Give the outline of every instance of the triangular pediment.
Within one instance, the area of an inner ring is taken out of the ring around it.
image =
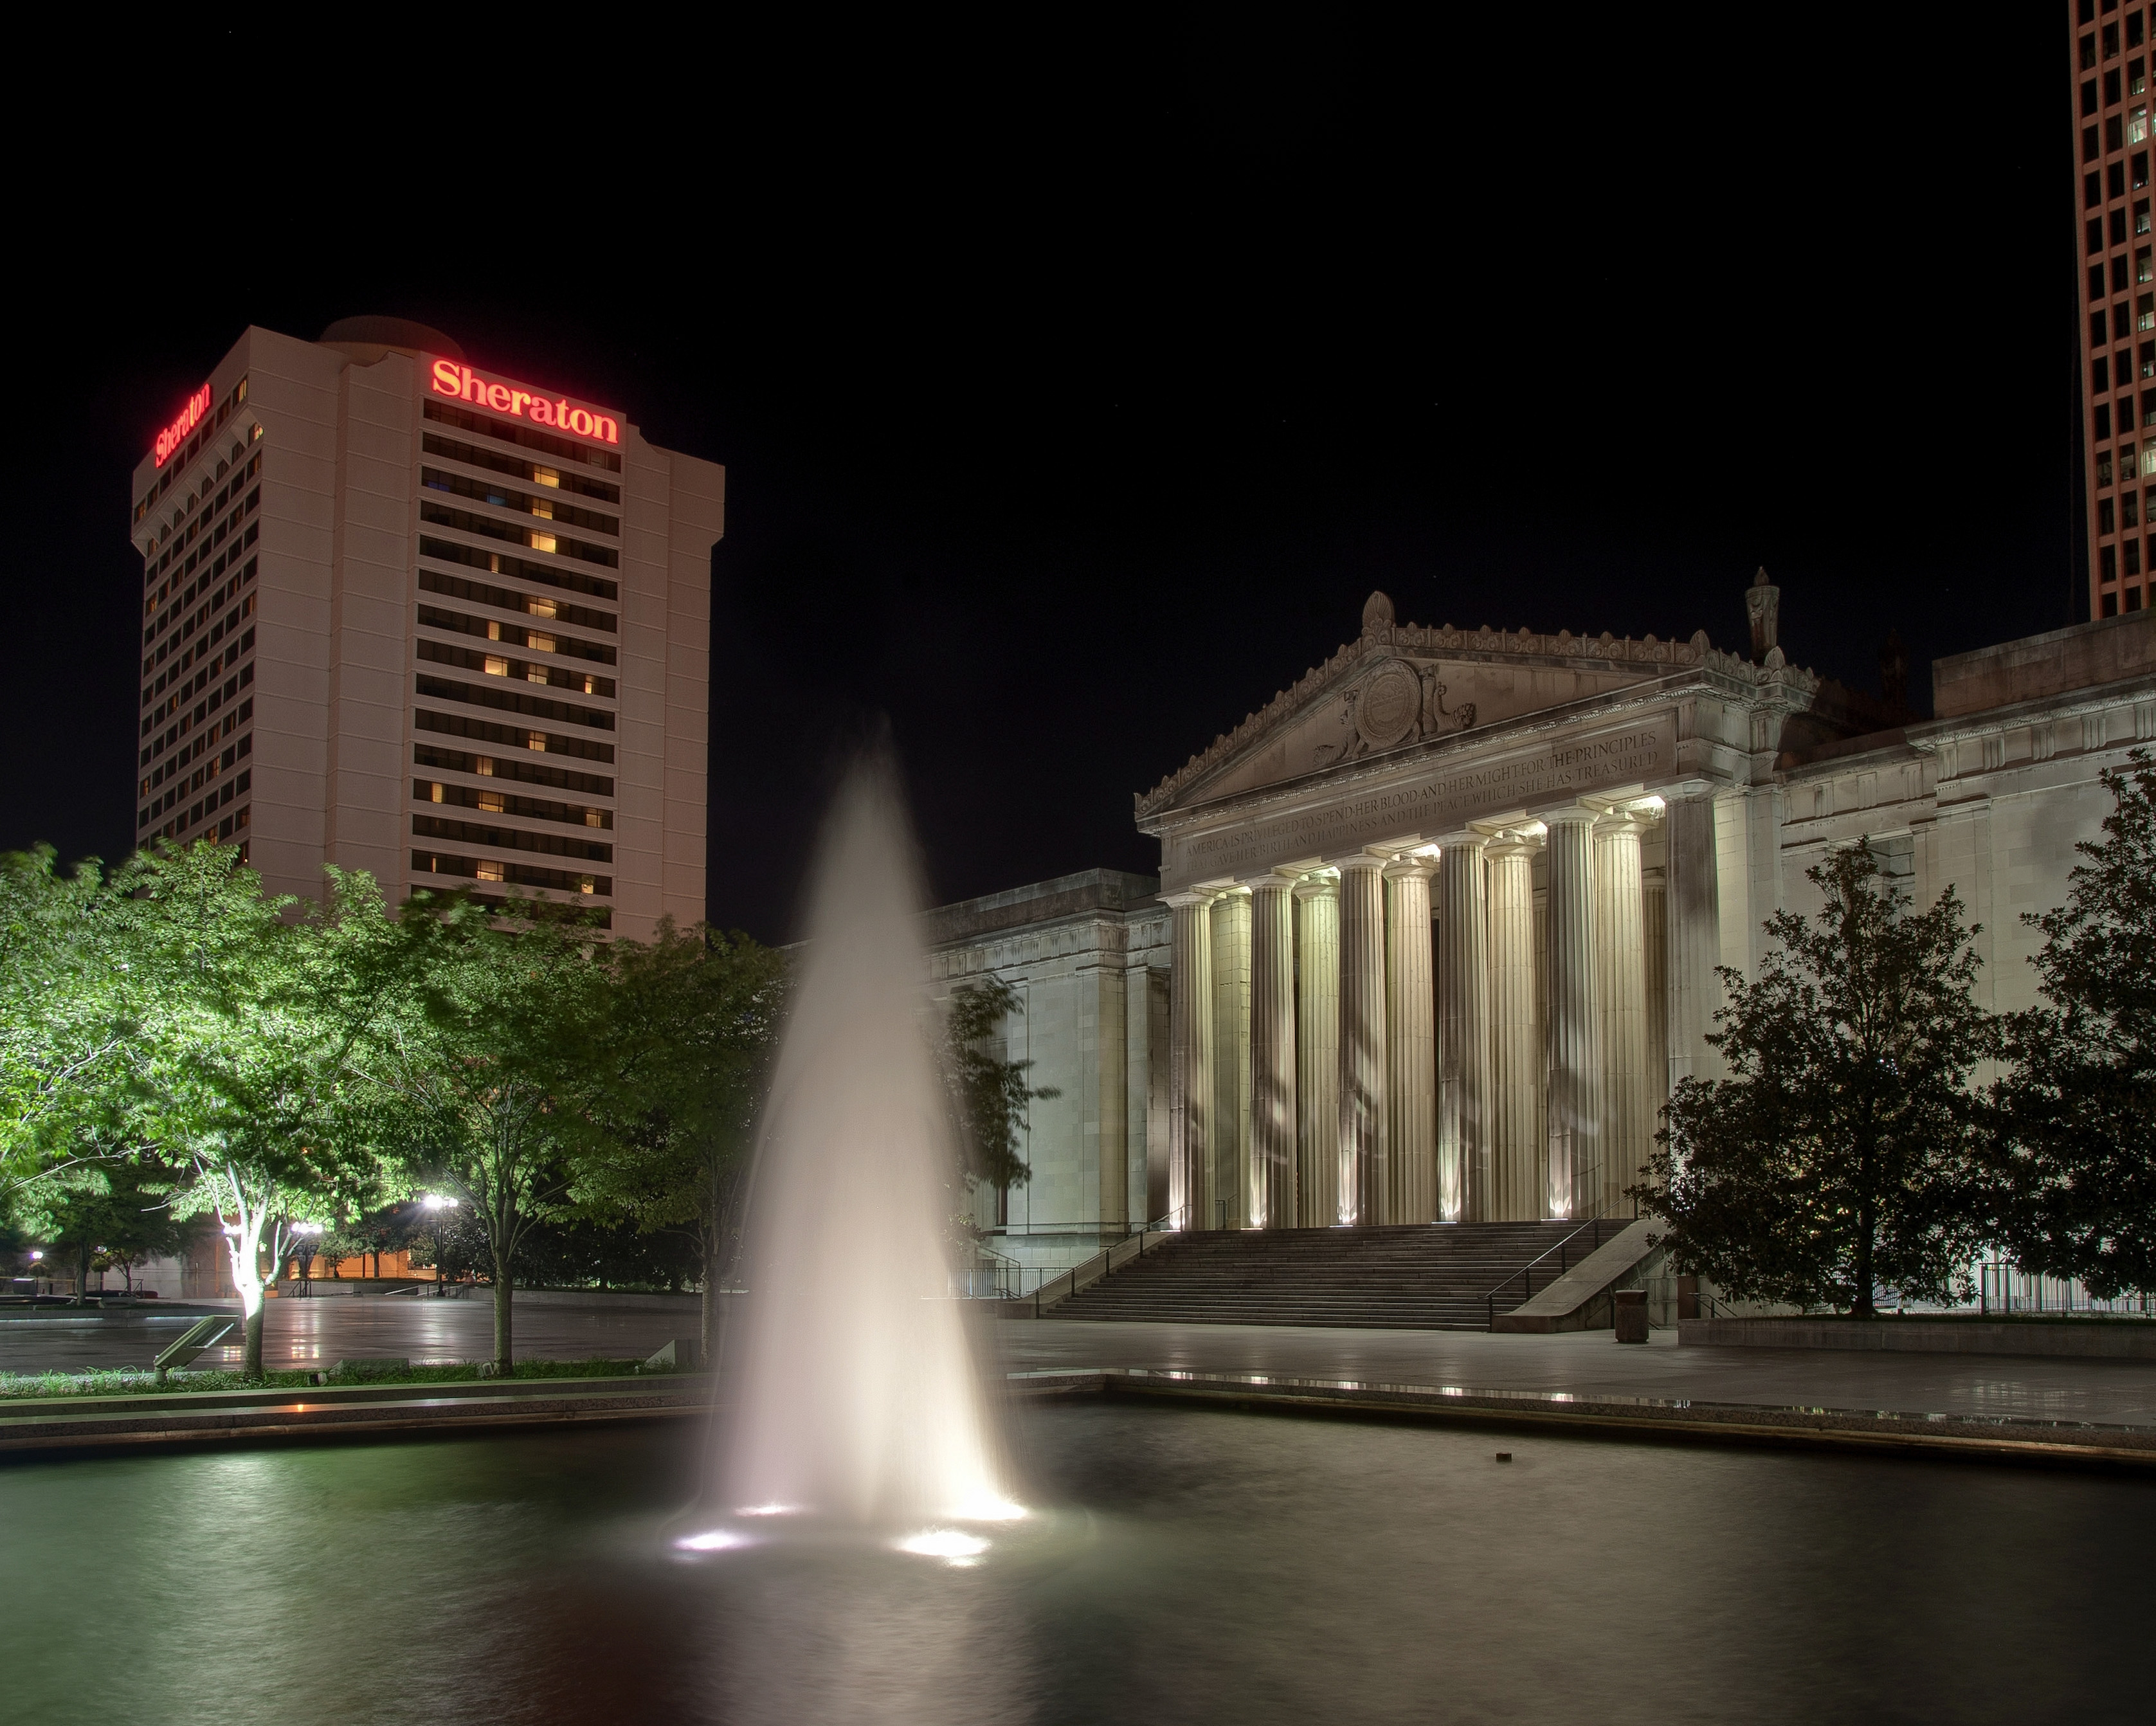
[[[1702,631],[1687,643],[1557,633],[1554,636],[1397,624],[1383,594],[1373,594],[1365,613],[1363,633],[1155,788],[1135,799],[1140,819],[1176,807],[1204,802],[1602,696],[1666,676],[1678,666],[1699,665],[1712,650]]]

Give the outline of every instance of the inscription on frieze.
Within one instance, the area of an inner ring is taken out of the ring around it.
[[[1486,761],[1432,764],[1425,773],[1354,791],[1332,802],[1171,840],[1163,870],[1163,886],[1171,890],[1190,882],[1252,872],[1276,862],[1339,853],[1410,834],[1433,837],[1493,814],[1664,777],[1675,771],[1674,724],[1666,715],[1633,726],[1555,738],[1536,750],[1507,753]]]

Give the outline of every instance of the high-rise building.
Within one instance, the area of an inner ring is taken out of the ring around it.
[[[2080,203],[2087,370],[2082,402],[2090,615],[2097,619],[2140,609],[2148,601],[2150,565],[2144,541],[2156,483],[2156,270],[2152,254],[2148,14],[2140,5],[2122,12],[2120,0],[2067,0],[2081,172]]]
[[[334,325],[313,343],[250,326],[157,439],[134,475],[132,538],[145,560],[137,837],[239,843],[271,891],[319,897],[326,863],[373,873],[393,905],[417,887],[523,894],[594,907],[617,932],[642,937],[667,913],[685,924],[704,916],[711,551],[723,531],[723,468],[648,444],[622,413],[478,369],[446,336],[399,320],[361,317]]]

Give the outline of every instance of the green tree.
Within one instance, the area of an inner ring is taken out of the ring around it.
[[[0,1180],[20,1180],[65,1162],[85,1146],[109,1141],[113,1121],[124,1107],[143,1043],[136,976],[131,965],[125,903],[94,859],[62,876],[50,846],[0,855]]]
[[[703,926],[680,931],[668,919],[649,943],[614,942],[603,956],[607,981],[582,1093],[572,1114],[580,1133],[572,1197],[583,1215],[597,1220],[623,1219],[644,1231],[681,1230],[695,1241],[703,1290],[701,1325],[706,1358],[714,1358],[719,1343],[718,1295],[737,1260],[754,1123],[783,1013],[787,978],[785,957],[737,932],[726,935]]]
[[[1009,1016],[1024,1010],[1016,992],[1000,979],[989,976],[953,989],[947,1004],[940,1053],[942,1072],[958,1132],[959,1175],[968,1184],[996,1189],[1020,1184],[1029,1179],[1029,1169],[1019,1153],[1022,1137],[1028,1125],[1030,1101],[1052,1099],[1060,1093],[1054,1087],[1030,1087],[1025,1079],[1033,1062],[1004,1059],[1000,1051],[1002,1028]]]
[[[1753,982],[1722,969],[1727,1001],[1707,1040],[1721,1052],[1728,1077],[1681,1081],[1668,1107],[1646,1183],[1628,1189],[1646,1213],[1668,1219],[1671,1253],[1684,1271],[1708,1276],[1733,1297],[1873,1312],[1876,1287],[1912,1298],[1938,1298],[1963,1286],[1981,1232],[1974,1197],[1979,1112],[1969,1076],[1994,1043],[1992,1024],[1972,992],[1979,962],[1953,889],[1921,913],[1881,872],[1866,840],[1806,871],[1825,900],[1813,921],[1780,912],[1764,925],[1777,944]]]
[[[93,1162],[75,1159],[64,1172],[34,1179],[24,1189],[24,1205],[32,1230],[45,1245],[58,1250],[76,1271],[76,1306],[86,1302],[90,1274],[101,1262],[130,1266],[143,1258],[178,1251],[186,1229],[172,1215],[167,1196],[170,1186],[131,1159],[118,1158]]]
[[[2104,771],[2101,780],[2115,800],[2101,842],[2081,842],[2065,905],[2022,919],[2046,937],[2033,959],[2045,1004],[2010,1017],[2006,1029],[2007,1073],[1992,1091],[1997,1130],[1991,1144],[1999,1241],[2025,1271],[2082,1282],[2100,1297],[2156,1287],[2156,765],[2145,750],[2133,751],[2127,769]]]
[[[294,922],[285,916],[295,902],[263,894],[259,876],[239,863],[236,850],[203,841],[182,850],[161,846],[136,855],[112,878],[126,904],[129,960],[140,987],[143,1030],[128,1108],[116,1125],[116,1138],[136,1156],[182,1171],[170,1194],[173,1215],[213,1215],[223,1232],[244,1315],[244,1371],[261,1374],[264,1286],[298,1245],[297,1225],[372,1203],[381,1189],[382,1163],[356,1119],[344,1060],[356,1025],[380,1007],[380,958],[391,935],[374,883],[366,876],[336,877],[328,907]]]
[[[494,911],[461,894],[439,897],[418,893],[402,909],[375,1002],[348,1004],[357,1030],[350,1042],[349,1071],[369,1089],[364,1140],[387,1150],[411,1179],[432,1183],[455,1199],[484,1232],[492,1261],[495,1369],[506,1374],[513,1364],[512,1300],[518,1243],[532,1224],[567,1207],[578,1130],[567,1113],[588,1085],[591,1050],[603,1024],[604,973],[594,951],[601,943],[581,914],[517,898]]]

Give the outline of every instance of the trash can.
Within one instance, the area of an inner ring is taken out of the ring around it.
[[[1650,1332],[1645,1290],[1616,1290],[1613,1294],[1614,1339],[1619,1343],[1645,1343],[1648,1342]]]

